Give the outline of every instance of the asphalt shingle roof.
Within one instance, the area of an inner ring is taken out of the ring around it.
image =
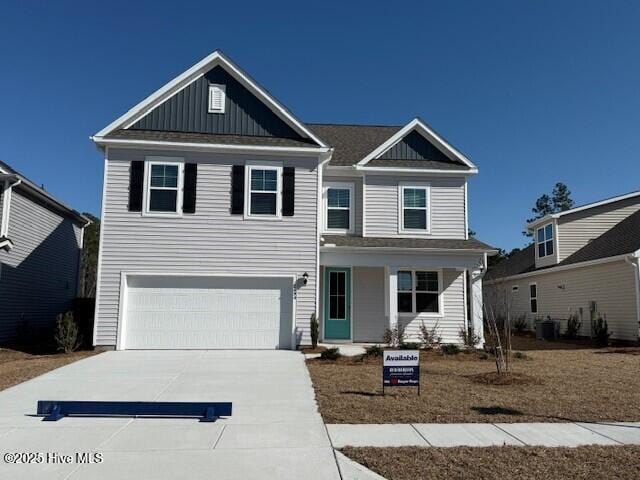
[[[351,236],[339,235],[322,235],[322,240],[321,245],[331,245],[349,247],[380,248],[432,249],[474,250],[494,250],[494,248],[478,240],[471,238],[467,240],[461,239],[431,239],[409,238],[392,238]]]
[[[640,249],[640,210],[620,222],[556,265],[535,269],[535,245],[531,245],[511,257],[488,270],[485,279],[490,280],[536,271],[542,271],[552,267],[569,265],[632,253]]]

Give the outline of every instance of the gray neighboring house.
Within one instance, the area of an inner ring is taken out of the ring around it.
[[[217,51],[175,78],[91,138],[105,152],[102,215],[94,344],[122,349],[294,348],[311,342],[309,324],[312,313],[319,319],[321,340],[336,342],[381,342],[386,329],[399,324],[415,339],[423,322],[430,327],[437,325],[445,342],[459,342],[459,330],[472,326],[482,336],[482,282],[487,256],[496,250],[468,236],[467,180],[478,172],[476,166],[418,118],[403,126],[332,125],[303,123],[221,52]]]
[[[485,277],[484,288],[486,301],[507,300],[514,316],[526,316],[530,329],[539,320],[548,316],[561,321],[561,331],[566,330],[566,319],[573,313],[582,318],[581,336],[591,335],[591,310],[605,314],[613,339],[636,341],[640,336],[640,191],[627,194],[604,200],[543,217],[527,224],[526,228],[534,234],[534,243],[489,270]]]
[[[77,294],[84,228],[90,223],[88,219],[76,211],[66,206],[5,163],[0,162],[0,343],[5,344],[15,340],[18,327],[25,322],[34,329],[50,327],[53,323],[56,315],[68,309]]]

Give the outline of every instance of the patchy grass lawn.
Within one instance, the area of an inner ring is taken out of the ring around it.
[[[464,447],[452,448],[424,448],[414,447],[392,448],[357,448],[347,447],[341,451],[349,457],[390,480],[441,479],[457,479],[492,480],[506,478],[516,478],[522,480],[606,479],[610,480],[637,479],[640,471],[640,446],[586,446],[575,448],[557,448],[505,446],[501,447],[479,448]]]
[[[0,349],[0,391],[7,388],[43,374],[49,371],[89,356],[99,353],[101,351],[79,351],[68,354],[50,354],[42,355],[27,353],[18,350],[4,349]]]
[[[383,397],[381,385],[382,370],[380,357],[359,359],[342,358],[336,361],[307,360],[321,414],[327,423],[406,423],[604,421],[640,421],[640,351],[639,347],[594,349],[572,345],[564,349],[558,349],[559,344],[553,342],[554,350],[539,350],[540,342],[517,339],[513,343],[527,350],[522,358],[513,360],[513,378],[505,382],[495,379],[495,365],[491,357],[475,353],[463,353],[453,356],[446,356],[434,351],[421,353],[421,373],[422,395],[418,397],[416,388],[406,387],[387,388]]]

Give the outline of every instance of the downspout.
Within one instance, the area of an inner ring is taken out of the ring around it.
[[[640,339],[640,261],[638,251],[625,257],[625,262],[629,264],[633,267],[634,271],[635,288],[636,308],[637,332],[638,339]]]
[[[13,187],[20,185],[22,182],[22,180],[18,178],[12,183],[10,185],[8,180],[5,180],[5,184],[3,193],[4,197],[1,220],[0,225],[0,237],[8,237],[8,233],[10,210],[12,191]]]

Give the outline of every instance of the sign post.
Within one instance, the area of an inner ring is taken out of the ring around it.
[[[418,387],[418,395],[420,395],[420,381],[419,350],[385,350],[383,353],[383,396],[385,391],[385,387],[395,386],[402,387],[407,386]]]

